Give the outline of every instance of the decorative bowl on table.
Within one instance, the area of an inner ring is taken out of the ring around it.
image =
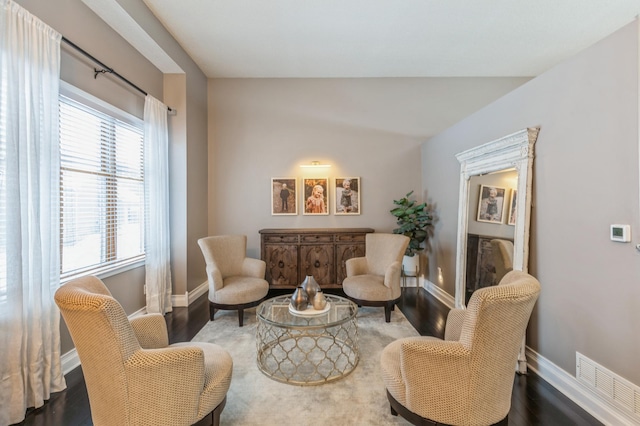
[[[331,306],[330,302],[327,302],[323,309],[318,310],[314,309],[312,305],[308,305],[306,309],[302,310],[295,309],[290,303],[289,307],[289,312],[293,315],[303,317],[310,317],[319,316],[325,314],[329,311]]]

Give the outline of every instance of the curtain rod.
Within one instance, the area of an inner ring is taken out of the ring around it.
[[[101,74],[109,73],[114,75],[133,88],[147,97],[148,93],[135,84],[130,81],[114,70],[106,65],[95,57],[62,35],[62,40],[70,46],[102,67],[103,69],[94,68],[94,80],[98,74],[103,73]],[[171,108],[167,106],[168,111],[171,113],[175,113],[175,111]]]

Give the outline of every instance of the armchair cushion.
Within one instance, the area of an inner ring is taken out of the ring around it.
[[[224,279],[224,286],[218,290],[209,293],[209,300],[212,302],[225,305],[237,305],[259,300],[265,297],[268,292],[268,285],[264,279],[244,276],[232,276]]]
[[[392,290],[384,284],[384,276],[368,275],[357,275],[349,278],[348,285],[348,294],[346,289],[345,292],[350,297],[358,300],[377,301],[386,301],[396,299],[399,295],[395,297]]]

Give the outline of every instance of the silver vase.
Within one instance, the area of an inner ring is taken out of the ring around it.
[[[318,290],[312,300],[312,304],[314,309],[316,310],[320,310],[324,309],[327,303],[327,301],[323,291],[322,290]]]
[[[291,298],[291,305],[295,310],[302,311],[306,310],[309,302],[309,298],[307,293],[302,286],[298,286],[294,292]]]
[[[305,279],[301,285],[307,293],[309,302],[312,302],[316,293],[321,290],[321,287],[312,275],[307,275]]]

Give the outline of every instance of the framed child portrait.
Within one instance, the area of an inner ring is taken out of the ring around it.
[[[329,201],[329,178],[303,178],[303,198],[302,202],[304,207],[303,212],[304,215],[328,215],[329,213],[328,205]]]
[[[295,177],[284,177],[282,178],[271,178],[271,211],[272,215],[298,215],[296,179]]]
[[[504,203],[505,199],[506,189],[494,186],[480,185],[480,192],[478,208],[477,221],[482,222],[486,222],[499,224],[503,223]]]
[[[359,177],[336,177],[334,181],[335,210],[334,215],[360,215],[360,194],[361,186]]]

